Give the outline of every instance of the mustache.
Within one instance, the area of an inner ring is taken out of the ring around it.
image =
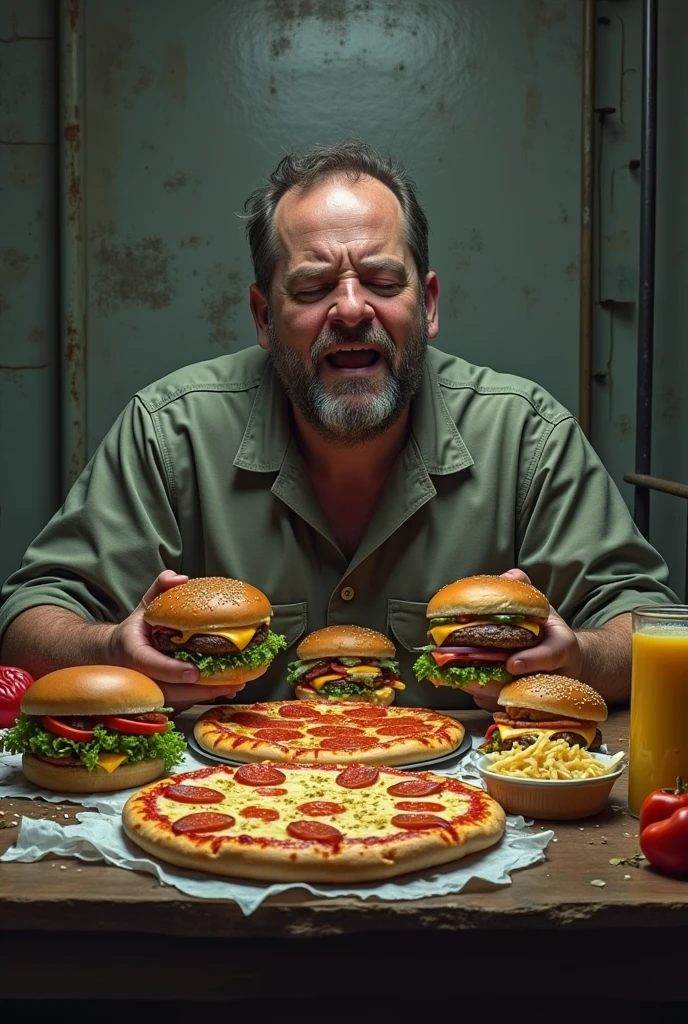
[[[331,349],[343,344],[366,344],[375,345],[391,364],[396,355],[396,347],[390,336],[384,331],[369,324],[352,329],[335,326],[329,327],[322,331],[311,348],[310,355],[313,366],[316,367],[321,358]]]

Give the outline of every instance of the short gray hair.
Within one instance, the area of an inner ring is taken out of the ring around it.
[[[402,207],[407,241],[417,269],[421,290],[429,269],[428,236],[428,222],[418,200],[416,187],[400,163],[391,157],[384,157],[364,141],[350,140],[331,146],[319,146],[304,154],[291,153],[284,157],[269,176],[268,182],[254,190],[244,205],[247,216],[246,234],[250,247],[256,284],[268,296],[278,252],[278,242],[274,226],[275,211],[279,200],[290,190],[305,190],[317,183],[330,177],[343,176],[354,182],[364,177],[376,178],[391,190]]]

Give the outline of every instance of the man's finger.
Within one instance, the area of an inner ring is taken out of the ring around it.
[[[530,584],[531,582],[529,576],[523,571],[517,568],[513,568],[501,574],[502,578],[509,578]]]
[[[551,646],[544,642],[533,648],[519,652],[508,659],[505,665],[507,671],[514,675],[520,675],[540,672],[551,673],[560,668],[563,662],[564,655],[559,646]]]
[[[158,652],[155,648],[143,644],[136,647],[132,654],[132,667],[155,680],[173,684],[195,684],[200,677],[200,672],[196,666],[188,662],[181,661]]]
[[[189,576],[179,574],[172,570],[164,570],[157,578],[141,599],[140,606],[145,610],[155,597],[161,593],[175,586],[188,582]]]

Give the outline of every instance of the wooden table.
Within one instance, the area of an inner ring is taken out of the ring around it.
[[[577,990],[603,983],[607,998],[655,996],[660,965],[664,998],[688,998],[688,973],[682,965],[688,937],[688,884],[660,876],[646,866],[610,865],[610,858],[627,858],[638,852],[638,822],[625,809],[625,775],[618,781],[606,812],[588,821],[534,825],[556,830],[544,864],[513,874],[513,885],[487,892],[478,890],[437,898],[403,902],[315,899],[299,891],[271,899],[247,919],[232,902],[192,898],[158,883],[149,875],[67,859],[48,859],[32,864],[0,863],[0,920],[4,997],[159,998],[243,999],[267,994],[283,997],[342,995],[342,977],[346,976],[346,995],[352,999],[377,987],[382,998],[391,978],[407,982],[439,967],[449,977],[470,976],[472,991],[494,992],[496,971],[511,992],[527,992],[534,982],[539,996],[561,994],[562,971]],[[22,815],[73,823],[78,806],[5,798],[0,804],[5,822]],[[612,713],[603,733],[611,751],[628,748],[628,713]],[[461,716],[473,733],[482,733],[489,719],[479,711]],[[0,829],[0,852],[14,842],[14,828]],[[365,965],[365,969],[332,970],[335,965]],[[595,878],[606,882],[604,888],[590,885]]]

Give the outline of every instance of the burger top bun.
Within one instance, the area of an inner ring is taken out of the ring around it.
[[[108,715],[145,713],[163,707],[165,702],[163,692],[155,682],[141,673],[127,668],[112,666],[87,665],[60,669],[45,675],[36,680],[25,693],[21,703],[21,711],[25,714],[37,716]]]
[[[536,588],[531,585],[511,578],[494,575],[477,575],[461,579],[442,588],[432,597],[427,607],[427,618],[452,617],[463,615],[492,615],[501,614],[522,615],[533,621],[545,622],[549,615],[550,607],[547,598]]]
[[[369,628],[350,625],[333,625],[314,632],[305,638],[297,648],[297,656],[303,660],[346,657],[390,658],[395,655],[396,648],[387,637]]]
[[[193,579],[163,592],[150,603],[144,615],[145,621],[150,624],[183,630],[201,630],[210,628],[239,627],[254,625],[272,617],[272,608],[265,594],[248,583],[226,577],[204,577]]]
[[[503,687],[497,699],[498,703],[505,707],[525,708],[557,715],[562,718],[568,718],[596,722],[601,722],[607,720],[608,710],[605,701],[591,686],[574,679],[557,675],[536,674],[523,676]]]

